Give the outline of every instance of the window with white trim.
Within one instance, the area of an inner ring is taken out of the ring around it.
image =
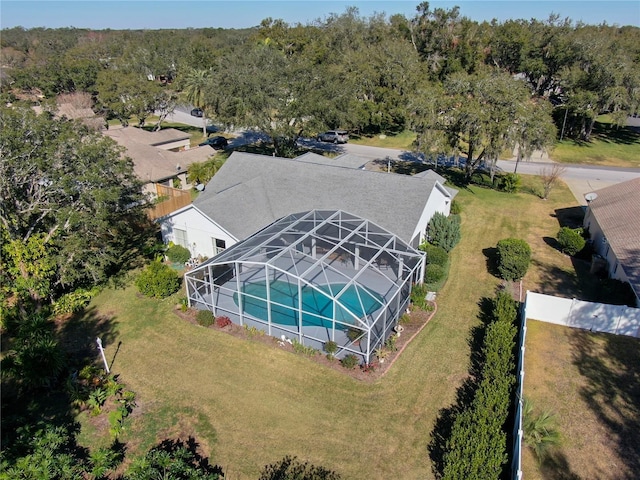
[[[225,250],[226,246],[226,244],[225,240],[219,239],[212,237],[212,241],[213,251],[214,256],[219,254],[220,253]]]

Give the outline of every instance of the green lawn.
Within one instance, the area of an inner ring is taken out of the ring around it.
[[[487,272],[485,252],[504,237],[521,234],[528,238],[534,226],[538,236],[553,235],[558,226],[550,214],[572,197],[568,189],[558,188],[547,202],[527,193],[511,195],[474,187],[460,191],[458,200],[462,206],[462,242],[453,250],[449,280],[439,294],[437,315],[412,342],[385,377],[373,383],[360,382],[298,356],[258,342],[243,341],[219,331],[199,327],[181,320],[174,312],[176,298],[158,301],[141,298],[133,287],[106,290],[93,301],[87,320],[102,319],[107,358],[115,358],[112,369],[138,396],[138,406],[123,438],[131,456],[142,452],[163,438],[194,435],[211,462],[221,464],[232,478],[256,478],[263,465],[289,454],[341,472],[346,479],[407,478],[433,478],[427,446],[439,410],[452,404],[458,387],[467,374],[469,358],[468,333],[477,322],[478,300],[493,295],[498,280]],[[93,421],[84,416],[81,440],[85,445],[107,444],[107,435],[100,437]],[[541,240],[533,250],[550,248]]]
[[[614,166],[640,168],[640,129],[636,127],[614,127],[607,116],[600,116],[595,125],[591,140],[589,143],[566,139],[557,143],[550,156],[554,160],[561,163],[590,164],[606,166]]]

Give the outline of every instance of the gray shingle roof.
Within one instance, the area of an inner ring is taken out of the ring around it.
[[[596,191],[598,197],[589,203],[589,209],[602,229],[611,248],[619,261],[636,293],[640,298],[640,177]]]
[[[106,130],[101,133],[111,138],[126,149],[126,155],[133,160],[135,174],[144,182],[154,182],[170,178],[181,172],[186,171],[189,165],[195,162],[205,162],[214,152],[210,147],[200,147],[178,152],[174,152],[153,146],[173,140],[178,140],[184,137],[183,133],[177,130],[169,129],[156,132],[149,132],[133,127]],[[182,170],[176,169],[179,164]]]
[[[433,176],[417,177],[376,172],[344,167],[308,156],[292,159],[234,152],[207,186],[205,190],[193,203],[196,207],[237,238],[242,239],[276,220],[289,214],[317,209],[330,210],[342,210],[372,221],[400,237],[406,242],[410,242],[431,192],[441,186]]]

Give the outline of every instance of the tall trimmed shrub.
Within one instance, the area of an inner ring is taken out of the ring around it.
[[[135,283],[140,293],[148,297],[159,298],[165,298],[176,292],[180,287],[180,279],[177,273],[168,266],[158,261],[154,261],[147,266],[138,276]]]
[[[580,252],[586,246],[586,241],[583,236],[583,228],[573,229],[566,227],[561,227],[557,235],[557,238],[561,251],[571,256],[573,256]]]
[[[427,228],[427,236],[431,244],[441,247],[447,252],[451,251],[459,241],[461,236],[460,229],[460,222],[458,216],[452,215],[448,217],[439,212],[436,212],[431,219]]]
[[[527,242],[520,239],[511,238],[500,240],[497,245],[497,268],[501,278],[510,281],[514,281],[522,279],[527,272],[531,259],[531,249]]]
[[[459,413],[454,420],[450,436],[446,443],[442,476],[443,480],[480,480],[501,478],[508,459],[507,448],[507,435],[505,427],[511,402],[511,395],[515,381],[515,359],[514,352],[517,330],[515,324],[517,317],[516,303],[506,292],[500,292],[493,301],[492,321],[487,327],[481,351],[484,362],[479,375],[479,383],[471,405]]]
[[[420,250],[425,252],[427,256],[426,260],[427,264],[432,265],[437,265],[441,267],[447,266],[448,258],[448,252],[441,247],[425,242],[418,246]]]

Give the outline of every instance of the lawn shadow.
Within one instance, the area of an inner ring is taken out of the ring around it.
[[[484,254],[486,261],[486,267],[488,272],[492,275],[497,278],[501,278],[498,268],[498,248],[494,247],[483,248],[482,253]]]
[[[492,321],[493,300],[484,296],[479,302],[480,312],[478,316],[482,323],[471,328],[467,341],[471,351],[470,356],[470,365],[468,377],[463,382],[456,392],[456,399],[453,404],[439,411],[432,433],[431,441],[427,447],[432,463],[433,474],[438,478],[442,477],[445,465],[445,455],[447,451],[447,442],[451,436],[453,426],[458,415],[470,407],[475,396],[478,386],[478,375],[481,370],[484,359],[482,353],[482,348],[487,326]]]
[[[579,394],[585,404],[597,417],[601,426],[606,429],[606,441],[614,443],[619,458],[623,463],[618,470],[621,478],[633,478],[640,470],[640,381],[640,340],[632,337],[609,334],[594,334],[577,330],[570,333],[569,341],[572,348],[573,363],[577,366],[580,373],[587,381],[587,385],[580,390]]]
[[[582,480],[582,477],[571,471],[571,468],[565,455],[561,449],[557,449],[552,453],[551,453],[543,459],[539,466],[540,471],[543,475],[543,478],[547,480]]]
[[[585,208],[582,206],[574,206],[560,209],[556,209],[553,216],[557,219],[560,227],[568,227],[573,229],[582,227],[585,213]]]
[[[57,320],[57,337],[60,345],[67,355],[70,371],[79,370],[88,364],[93,364],[100,361],[100,355],[97,345],[97,338],[101,339],[103,345],[107,347],[115,342],[118,334],[117,326],[118,324],[114,316],[99,313],[94,306],[81,312]],[[112,365],[115,358],[115,354],[112,360]]]

